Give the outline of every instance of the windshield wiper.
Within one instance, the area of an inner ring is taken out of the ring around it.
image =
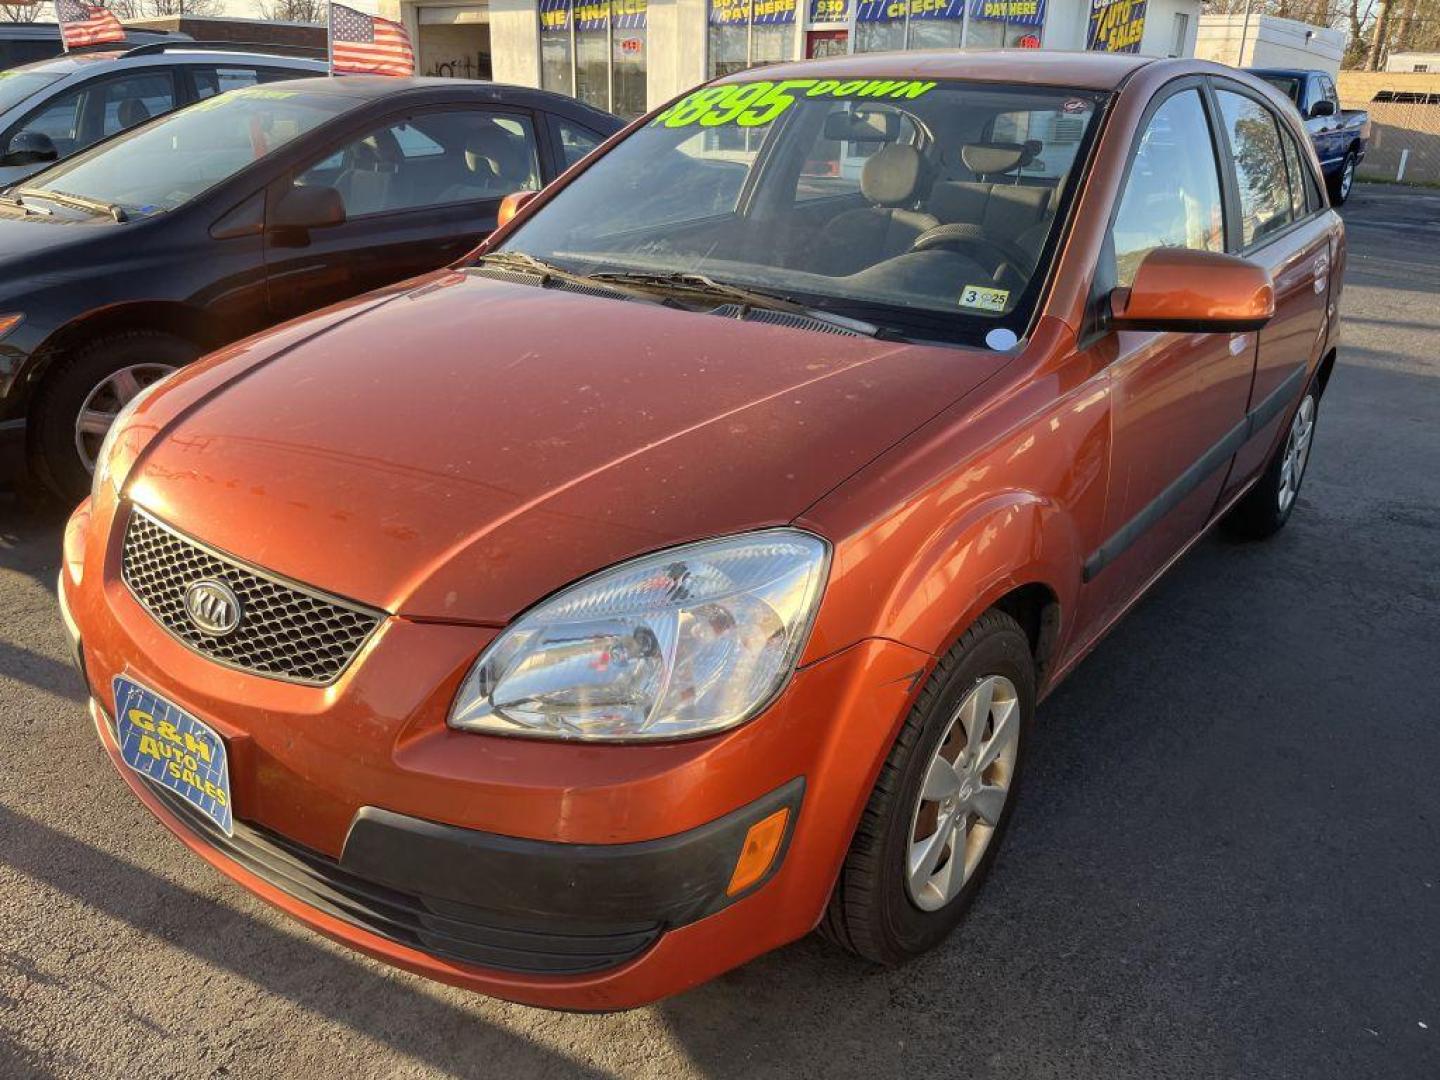
[[[845,317],[808,307],[792,298],[764,291],[716,281],[702,273],[682,272],[604,271],[588,275],[589,279],[609,283],[613,282],[646,288],[731,301],[743,309],[750,308],[784,312],[798,315],[864,336],[881,336],[880,328],[870,323]]]
[[[19,197],[29,196],[46,199],[62,204],[110,216],[119,224],[128,221],[128,215],[124,208],[116,204],[56,190],[27,187],[18,188]]]
[[[41,207],[28,205],[18,194],[9,189],[0,193],[0,202],[20,209],[27,213],[45,216],[53,216],[53,211]]]
[[[593,276],[569,271],[523,252],[507,250],[486,254],[480,257],[481,262],[495,265],[505,269],[534,274],[540,278],[542,287],[553,281],[590,286],[599,286],[620,296],[627,296],[655,302],[653,294],[620,282],[596,281]],[[663,304],[669,305],[673,301],[661,300]]]

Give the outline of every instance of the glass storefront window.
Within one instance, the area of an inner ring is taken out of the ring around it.
[[[971,0],[965,46],[973,48],[1023,48],[1039,46],[1045,18],[1045,0]]]
[[[710,0],[708,44],[708,69],[710,77],[718,77],[759,65],[792,60],[795,56],[795,41],[797,0]]]
[[[621,116],[636,117],[647,111],[646,61],[647,33],[646,28],[628,29],[615,27],[612,44],[612,111]]]
[[[647,0],[579,0],[572,5],[572,0],[539,0],[542,88],[572,95],[587,103],[627,118],[643,115],[647,108]]]
[[[541,35],[541,88],[548,90],[574,96],[573,50],[570,0],[540,0],[539,8]]]
[[[856,11],[855,52],[919,49],[1038,47],[1044,23],[1046,0],[967,0],[954,0],[860,0]]]

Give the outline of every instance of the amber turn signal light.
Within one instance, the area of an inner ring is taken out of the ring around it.
[[[23,320],[23,314],[9,314],[7,315],[0,315],[0,337],[3,337],[18,326]]]
[[[497,216],[497,228],[505,225],[517,215],[522,208],[539,193],[534,191],[518,191],[505,196],[500,203]]]
[[[764,876],[770,868],[784,836],[789,813],[789,808],[782,808],[751,826],[747,833],[729,885],[726,891],[728,896],[734,896],[754,884]]]

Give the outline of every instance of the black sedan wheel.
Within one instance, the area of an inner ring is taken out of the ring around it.
[[[50,375],[38,396],[33,413],[32,465],[39,478],[57,495],[69,502],[77,502],[88,493],[99,448],[117,413],[144,388],[197,358],[201,350],[189,342],[162,333],[134,332],[101,339],[81,348]]]

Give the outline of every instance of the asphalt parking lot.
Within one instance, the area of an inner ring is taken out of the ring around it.
[[[960,934],[938,953],[898,972],[870,969],[809,938],[677,999],[611,1017],[558,1014],[487,1000],[382,967],[292,924],[190,856],[130,796],[94,740],[54,608],[61,519],[0,497],[0,976],[0,1077],[541,1077],[562,1076],[1431,1077],[1440,1075],[1440,439],[1440,193],[1361,185],[1346,211],[1352,246],[1345,304],[1346,342],[1323,409],[1310,472],[1292,524],[1266,546],[1205,540],[1043,707],[1027,794],[994,875]]]

